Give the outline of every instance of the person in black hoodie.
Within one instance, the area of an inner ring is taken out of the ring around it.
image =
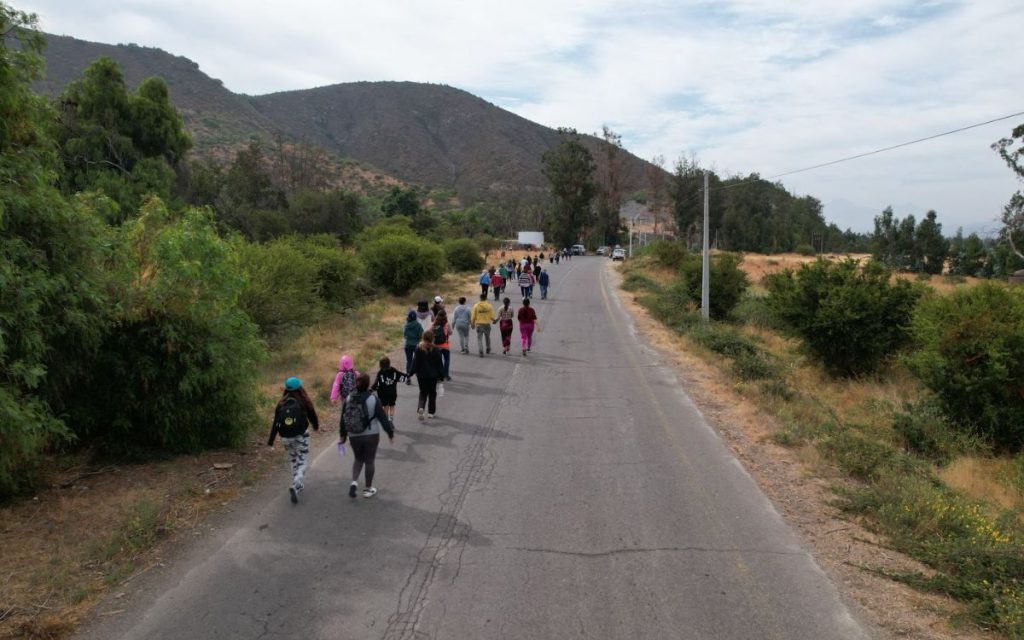
[[[391,421],[394,421],[395,406],[397,401],[397,386],[400,381],[407,380],[409,376],[405,373],[398,370],[392,366],[389,358],[385,357],[379,361],[379,369],[371,390],[376,392],[381,404]]]
[[[434,344],[433,332],[425,331],[413,357],[413,363],[409,375],[416,374],[419,390],[419,395],[417,412],[419,421],[425,418],[434,418],[436,413],[437,384],[443,376],[444,370],[441,352]],[[424,417],[425,408],[427,413]]]
[[[315,408],[302,385],[302,381],[296,377],[289,377],[285,382],[284,392],[276,408],[268,443],[271,448],[279,435],[290,460],[292,469],[292,483],[289,490],[291,502],[298,503],[298,496],[304,489],[304,476],[308,466],[310,437],[307,430],[311,424],[315,431],[319,431],[319,423]]]

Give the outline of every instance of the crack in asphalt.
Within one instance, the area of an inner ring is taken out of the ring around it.
[[[664,552],[679,553],[708,553],[770,555],[787,556],[804,556],[802,551],[787,551],[760,549],[717,548],[689,546],[686,547],[621,548],[594,552],[572,551],[543,548],[519,547],[505,547],[506,550],[533,553],[559,555],[584,558],[601,558],[622,555],[643,554]]]
[[[445,558],[451,553],[455,561],[454,581],[461,571],[463,551],[471,533],[471,525],[459,523],[457,518],[472,488],[485,486],[490,480],[498,457],[490,448],[492,432],[497,415],[510,398],[509,389],[516,377],[514,372],[500,397],[483,423],[477,426],[455,469],[449,472],[449,485],[438,497],[441,506],[413,567],[400,592],[395,612],[390,616],[382,637],[385,640],[408,640],[422,637],[423,631],[417,629],[431,587]]]

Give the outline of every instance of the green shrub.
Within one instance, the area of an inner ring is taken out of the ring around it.
[[[811,256],[817,254],[813,246],[809,244],[801,244],[795,247],[795,252],[804,256]]]
[[[921,301],[914,316],[912,328],[918,350],[906,359],[909,367],[936,395],[943,409],[957,424],[990,440],[999,448],[1014,451],[1024,448],[1024,288],[1006,286],[999,283],[986,282],[972,288],[962,288],[948,295],[933,295]]]
[[[308,237],[292,237],[288,241],[317,265],[314,287],[317,295],[330,310],[338,310],[356,307],[366,296],[360,283],[364,270],[362,263],[357,255],[353,251],[342,249],[336,237],[327,233]]]
[[[746,273],[739,268],[743,256],[735,254],[720,254],[712,256],[710,264],[709,282],[710,316],[716,319],[725,319],[730,315],[748,288],[749,284]],[[690,300],[699,306],[701,302],[702,292],[702,257],[691,253],[684,260],[680,269],[680,274]]]
[[[34,18],[15,13],[5,4],[0,6],[0,95],[0,309],[0,500],[34,486],[44,453],[72,437],[64,421],[69,393],[81,375],[88,372],[104,331],[112,320],[112,306],[102,264],[109,241],[103,222],[84,205],[68,203],[57,190],[57,146],[48,134],[56,123],[55,112],[29,88],[41,68],[42,35],[35,30]],[[117,211],[112,202],[104,210]]]
[[[125,264],[133,277],[122,294],[117,327],[107,335],[93,365],[93,374],[82,380],[70,423],[82,440],[108,454],[142,451],[188,452],[240,443],[256,418],[256,367],[264,354],[255,326],[238,305],[246,280],[233,246],[219,238],[209,213],[192,209],[179,216],[171,216],[161,202],[152,200],[144,206],[140,217],[123,226]]]
[[[773,379],[779,375],[779,367],[766,352],[758,350],[753,352],[744,352],[735,357],[732,363],[732,371],[738,377],[744,380]]]
[[[480,271],[484,266],[485,262],[479,248],[474,241],[466,238],[445,241],[443,248],[448,266],[455,271]]]
[[[734,329],[717,325],[706,325],[702,323],[691,330],[689,334],[692,340],[698,344],[714,352],[730,357],[749,356],[757,354],[759,350],[752,340]]]
[[[366,245],[379,239],[398,235],[412,237],[417,237],[417,232],[411,228],[411,220],[404,216],[399,215],[386,218],[371,226],[364,229],[357,234],[354,241],[355,245],[358,249]]]
[[[855,260],[849,259],[836,264],[820,259],[813,263],[804,265],[795,273],[788,269],[764,278],[769,291],[768,302],[774,314],[794,333],[802,338],[811,353],[834,375],[847,376],[870,372],[876,369],[883,359],[908,342],[911,315],[922,290],[903,280],[890,283],[890,274],[881,264],[871,261],[861,269]]]
[[[359,253],[366,266],[368,276],[373,283],[396,295],[401,295],[421,284],[435,280],[440,277],[444,270],[445,260],[443,251],[435,244],[411,235],[402,234],[381,237],[360,247]]]
[[[266,335],[281,331],[285,327],[305,324],[316,318],[324,309],[321,293],[320,278],[322,264],[308,252],[303,250],[301,241],[290,238],[283,238],[264,244],[251,243],[236,237],[235,248],[248,278],[240,299],[240,306]]]
[[[643,250],[643,254],[651,256],[654,261],[662,266],[673,269],[678,269],[683,263],[688,256],[688,252],[684,244],[680,241],[672,241],[658,240],[648,244]]]
[[[771,308],[767,296],[755,293],[748,290],[733,310],[732,318],[739,323],[762,329],[782,330],[784,326]]]
[[[937,463],[944,464],[963,453],[981,448],[979,443],[974,442],[961,431],[957,430],[948,420],[939,407],[929,402],[906,404],[901,411],[894,413],[893,430],[901,440],[906,449]]]
[[[849,428],[837,430],[822,440],[820,444],[821,450],[842,469],[853,477],[863,480],[875,480],[895,474],[908,474],[915,470],[916,464],[911,457],[898,451],[890,444],[870,437]]]
[[[634,271],[626,274],[621,285],[622,289],[629,291],[645,290],[654,291],[658,291],[658,284],[642,273]]]

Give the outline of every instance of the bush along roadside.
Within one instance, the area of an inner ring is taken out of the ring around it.
[[[733,321],[702,323],[680,277],[666,281],[664,255],[673,267],[681,262],[674,251],[663,249],[623,265],[623,287],[658,320],[705,351],[736,380],[738,390],[786,425],[772,436],[779,445],[815,448],[829,465],[854,481],[839,488],[841,508],[886,539],[889,545],[927,565],[935,574],[881,572],[920,589],[943,593],[966,604],[966,620],[1015,638],[1024,638],[1024,522],[1020,507],[1006,508],[971,497],[946,485],[939,476],[943,466],[961,456],[988,455],[993,446],[1005,448],[1006,440],[992,437],[983,427],[996,421],[962,420],[946,408],[936,378],[953,384],[998,378],[992,394],[973,398],[984,406],[973,415],[997,416],[985,403],[997,404],[999,395],[1018,387],[1011,362],[1017,343],[1012,340],[1016,292],[978,288],[941,299],[911,285],[891,287],[879,272],[858,273],[856,265],[812,265],[807,271],[768,282],[770,291],[807,305],[807,329],[827,333],[830,319],[855,321],[826,300],[829,296],[860,301],[859,317],[896,326],[876,336],[856,332],[843,348],[854,350],[861,346],[875,376],[848,377],[851,371],[861,371],[854,351],[843,355],[840,368],[822,368],[823,355],[801,339],[786,315],[772,312],[781,303],[752,292],[745,293],[732,312]],[[1015,463],[1004,465],[1004,477],[988,481],[1015,487],[1014,470],[1024,466],[1019,454]],[[909,367],[880,355],[898,346],[908,349]],[[964,365],[965,354],[986,354],[958,375],[952,368]],[[978,324],[985,329],[977,344],[966,338]],[[914,379],[919,374],[934,394]],[[850,292],[825,291],[830,285]],[[964,341],[952,341],[959,332]]]

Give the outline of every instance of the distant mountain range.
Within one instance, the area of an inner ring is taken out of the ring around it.
[[[357,82],[253,97],[234,93],[200,70],[197,62],[153,48],[130,45],[105,45],[52,34],[48,38],[46,79],[37,84],[39,92],[57,96],[66,84],[79,78],[89,63],[103,55],[120,63],[130,88],[151,76],[161,76],[168,84],[172,98],[194,140],[196,153],[221,156],[255,137],[269,141],[278,132],[296,142],[304,142],[323,149],[338,159],[354,161],[404,181],[434,189],[455,190],[464,202],[509,189],[544,189],[548,186],[541,172],[541,154],[559,143],[557,131],[511,113],[465,91],[446,86],[411,82]],[[647,162],[623,151],[621,183],[625,194],[644,188]],[[604,162],[597,137],[583,137],[600,167]]]

